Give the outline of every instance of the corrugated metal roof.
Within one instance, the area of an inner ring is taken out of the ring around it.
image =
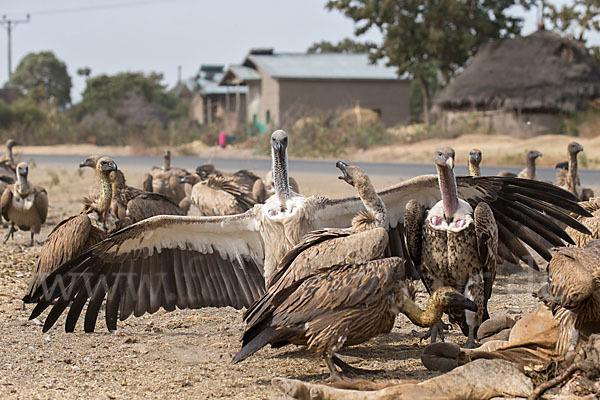
[[[332,53],[320,54],[288,53],[275,53],[271,55],[248,54],[246,61],[251,62],[271,76],[275,78],[304,79],[355,79],[394,80],[399,79],[395,68],[389,67],[382,64],[370,64],[367,54]]]
[[[223,73],[215,73],[213,76],[213,80],[198,79],[198,83],[200,87],[200,92],[202,95],[215,94],[224,94],[228,93],[233,94],[236,92],[236,89],[232,89],[231,86],[220,86],[219,84],[221,80],[224,75]],[[246,86],[240,86],[239,90],[241,94],[246,94],[248,90]]]

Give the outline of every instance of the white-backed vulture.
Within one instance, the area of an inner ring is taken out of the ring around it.
[[[2,157],[0,158],[0,162],[4,162],[15,173],[17,165],[13,152],[13,148],[16,146],[22,146],[22,143],[18,141],[12,139],[8,139],[5,145],[6,147],[6,151]]]
[[[99,197],[100,193],[100,184],[101,180],[98,174],[97,164],[98,160],[102,157],[99,155],[91,155],[88,157],[79,164],[79,168],[89,167],[93,169],[94,173],[94,179],[92,185],[89,190],[89,197],[93,202]]]
[[[173,168],[171,165],[171,154],[170,150],[165,150],[163,154],[163,167],[153,167],[150,173],[146,173],[143,178],[142,187],[144,191],[162,194],[166,196],[177,205],[185,196],[185,187],[180,181],[181,178],[189,174],[185,169],[177,168]]]
[[[577,162],[578,153],[583,151],[583,147],[576,142],[571,142],[568,146],[567,150],[569,159],[565,162],[559,163],[554,167],[558,169],[556,174],[557,180],[557,185],[569,191],[578,197],[581,201],[586,201],[594,197],[594,191],[590,188],[581,188],[580,178],[577,170],[578,168],[578,160]]]
[[[476,305],[451,288],[441,288],[432,294],[425,311],[421,310],[410,296],[408,286],[404,279],[403,259],[392,257],[356,265],[341,265],[319,270],[297,281],[279,293],[273,300],[273,307],[256,323],[245,330],[242,341],[244,347],[234,356],[233,363],[239,363],[269,343],[274,349],[290,344],[307,346],[308,350],[324,358],[332,379],[339,379],[342,375],[335,369],[335,363],[344,370],[349,367],[334,354],[343,347],[360,344],[382,333],[388,333],[392,330],[397,314],[402,311],[414,324],[421,326],[431,326],[440,320],[444,311],[454,307],[476,310]]]
[[[480,164],[482,160],[482,152],[478,149],[474,149],[470,152],[469,157],[468,163],[469,171],[469,175],[472,176],[481,176],[480,168]]]
[[[217,176],[210,176],[205,180],[195,183],[190,194],[190,202],[195,208],[196,215],[205,216],[228,215],[240,214],[253,207],[256,202],[249,192],[238,183],[233,177]],[[182,179],[182,180],[189,183],[197,181],[197,175],[191,175]]]
[[[556,349],[559,354],[564,355],[570,350],[574,350],[578,343],[579,330],[584,323],[596,321],[600,324],[600,240],[594,240],[582,248],[560,248],[554,255],[547,268],[548,282],[535,295],[548,306],[556,319],[560,322]]]
[[[0,207],[3,217],[10,222],[10,226],[9,231],[4,239],[5,244],[8,238],[14,236],[15,228],[15,224],[20,229],[26,231],[31,231],[31,245],[34,245],[34,234],[39,234],[42,225],[46,220],[48,209],[48,200],[46,190],[39,186],[33,186],[28,181],[29,166],[23,162],[17,165],[17,182],[5,190],[0,201]]]
[[[115,330],[117,317],[125,319],[135,310],[135,315],[156,311],[161,307],[166,309],[217,306],[248,307],[265,292],[265,279],[269,279],[281,258],[309,232],[324,228],[344,228],[351,225],[352,218],[364,208],[360,198],[330,199],[319,196],[304,197],[290,190],[287,176],[287,135],[279,129],[271,135],[271,144],[276,193],[261,205],[256,205],[244,214],[210,217],[156,216],[132,225],[114,234],[63,265],[46,279],[48,290],[37,290],[30,301],[38,303],[30,316],[36,318],[59,297],[44,325],[44,330],[49,329],[72,300],[85,302],[89,297],[93,307],[87,308],[85,330],[93,330],[100,306],[106,296],[106,323],[110,330]],[[459,196],[474,207],[485,201],[495,213],[505,260],[533,259],[523,242],[549,261],[551,252],[531,239],[530,229],[544,236],[554,245],[570,239],[554,220],[587,232],[569,213],[588,215],[567,192],[555,186],[536,181],[494,177],[458,177],[457,182]],[[388,228],[389,243],[386,256],[402,256],[406,253],[403,232],[404,209],[409,200],[415,199],[428,209],[440,200],[440,192],[436,175],[416,177],[378,193],[388,209]],[[52,285],[60,278],[69,292]],[[72,312],[68,320],[78,319],[80,312]],[[93,286],[104,281],[90,294],[85,288]]]
[[[119,221],[119,226],[121,227],[129,225],[157,215],[184,215],[177,205],[166,196],[158,193],[148,192],[127,185],[123,172],[119,170],[110,171],[110,181],[112,184],[112,199],[111,212]]]
[[[542,153],[536,150],[530,150],[527,154],[527,161],[526,168],[519,172],[518,177],[521,178],[534,180],[538,180],[536,173],[536,167],[535,162],[538,157],[542,157]]]
[[[40,252],[39,257],[31,277],[25,300],[29,299],[48,275],[61,265],[107,237],[107,236],[115,227],[114,221],[110,221],[110,208],[112,196],[112,187],[109,177],[109,173],[116,170],[116,164],[108,158],[102,158],[96,163],[98,171],[97,177],[100,182],[101,193],[98,199],[94,200],[83,198],[83,209],[80,214],[65,219],[56,225],[45,241]]]
[[[413,199],[406,205],[405,222],[408,248],[412,260],[422,271],[423,281],[427,288],[433,290],[443,286],[450,286],[462,293],[477,304],[478,312],[464,311],[464,315],[454,313],[450,313],[452,319],[456,320],[468,337],[466,347],[474,347],[476,330],[487,315],[487,301],[491,295],[492,287],[496,273],[496,261],[498,249],[498,228],[492,211],[488,203],[482,202],[473,209],[469,203],[459,198],[453,169],[455,153],[451,148],[437,149],[434,158],[437,170],[442,200],[428,209]],[[442,324],[440,321],[431,331],[432,343],[436,340]]]

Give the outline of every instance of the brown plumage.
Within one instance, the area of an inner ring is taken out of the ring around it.
[[[166,196],[177,205],[186,196],[184,184],[180,182],[181,178],[189,174],[185,169],[177,168],[173,168],[171,165],[171,154],[170,150],[165,150],[163,154],[163,167],[153,167],[150,173],[146,173],[143,178],[142,187],[144,191],[149,192],[158,193]]]
[[[231,215],[243,213],[252,207],[256,202],[248,190],[240,186],[234,178],[230,177],[223,177],[211,176],[207,179],[197,183],[193,186],[191,191],[190,200],[197,210],[198,215],[204,216],[223,215]]]
[[[583,151],[583,147],[578,142],[571,142],[567,148],[568,158],[567,165],[567,169],[560,168],[558,167],[565,163],[558,163],[555,167],[559,168],[556,175],[557,179],[556,185],[565,189],[583,201],[587,201],[594,196],[593,190],[589,188],[581,188],[580,178],[578,172],[578,154]]]
[[[48,200],[46,190],[39,186],[30,185],[27,179],[28,178],[29,166],[25,163],[19,163],[17,167],[17,182],[5,190],[0,201],[0,209],[3,217],[10,222],[10,229],[4,240],[5,244],[8,238],[14,236],[15,228],[15,224],[20,229],[26,231],[31,231],[31,245],[34,245],[34,234],[39,234],[42,225],[46,220],[48,209]]]
[[[110,172],[116,170],[116,164],[108,158],[102,158],[97,162],[98,176],[102,189],[101,196],[95,202],[84,197],[83,208],[80,214],[65,219],[55,226],[42,247],[34,270],[31,277],[29,287],[23,301],[28,301],[46,277],[61,265],[82,253],[87,249],[106,238],[114,224],[108,221],[112,192],[109,177]]]
[[[481,176],[480,168],[480,164],[482,160],[482,152],[478,149],[474,149],[470,152],[468,161],[469,173],[470,176]]]
[[[498,249],[498,230],[493,212],[487,203],[479,203],[474,209],[466,202],[458,197],[453,169],[454,165],[454,150],[450,148],[438,149],[434,157],[439,176],[442,199],[429,210],[412,199],[407,205],[405,215],[407,242],[411,259],[422,272],[423,280],[427,288],[432,290],[444,286],[450,286],[462,293],[477,304],[478,312],[451,313],[451,318],[457,321],[468,338],[466,346],[473,347],[477,328],[487,316],[487,302],[491,295],[492,287],[496,272],[496,261]],[[440,323],[432,331],[432,343],[440,332]]]
[[[562,248],[557,251],[550,262],[547,269],[548,277],[548,284],[544,285],[536,294],[551,310],[556,319],[560,321],[556,349],[558,353],[564,355],[570,350],[574,350],[578,342],[579,330],[584,323],[600,321],[600,240],[593,240],[583,248]]]
[[[127,185],[124,175],[120,170],[110,172],[110,181],[112,184],[112,190],[113,202],[111,208],[111,212],[115,217],[119,219],[121,227],[158,215],[184,215],[177,205],[166,196],[157,193],[147,192]]]
[[[582,223],[590,232],[592,234],[585,234],[570,227],[568,227],[564,230],[574,239],[574,246],[582,248],[591,241],[596,239],[600,239],[600,198],[592,198],[587,201],[583,201],[579,203],[585,210],[592,214],[592,217],[577,216],[578,221]]]
[[[296,281],[306,277],[317,269],[322,269],[336,265],[362,264],[372,260],[383,258],[388,242],[388,234],[384,227],[387,222],[387,214],[383,202],[376,192],[368,176],[359,168],[339,161],[335,164],[343,174],[340,178],[356,188],[359,195],[365,206],[366,210],[359,212],[353,220],[350,228],[342,229],[326,229],[314,231],[309,233],[281,259],[274,273],[267,281],[267,292],[248,309],[244,315],[244,322],[248,325],[254,325],[268,309],[272,307],[273,298]]]
[[[518,173],[517,177],[526,179],[537,180],[536,169],[535,162],[538,157],[542,157],[542,153],[536,150],[530,150],[527,154],[526,160],[527,160],[527,167]]]
[[[399,312],[405,313],[413,323],[422,326],[430,326],[440,320],[443,313],[449,307],[466,307],[474,310],[477,306],[451,288],[443,288],[432,295],[425,311],[420,310],[410,297],[408,286],[403,279],[403,260],[395,257],[354,265],[343,265],[320,269],[290,285],[275,296],[271,309],[252,325],[246,327],[242,340],[242,349],[234,356],[233,363],[242,361],[269,343],[274,349],[290,344],[307,346],[308,350],[324,358],[333,379],[341,377],[334,364],[345,367],[334,354],[343,347],[360,344],[382,333],[389,333]]]
[[[138,314],[160,308],[173,309],[177,301],[184,307],[197,308],[211,306],[247,307],[264,293],[266,278],[270,277],[285,254],[309,232],[319,229],[350,227],[352,219],[365,207],[359,197],[331,199],[315,195],[308,197],[290,191],[287,176],[287,135],[281,130],[270,136],[276,192],[265,204],[256,205],[244,214],[206,217],[156,216],[125,228],[60,267],[46,279],[48,289],[61,280],[68,295],[63,302],[52,305],[52,300],[63,296],[61,289],[36,291],[31,301],[38,303],[31,316],[35,318],[51,305],[53,309],[46,320],[44,330],[49,329],[77,294],[81,303],[91,298],[94,307],[87,307],[89,318],[96,318],[106,296],[109,329],[116,327],[116,315],[126,319],[131,306],[136,307]],[[586,231],[569,213],[588,215],[574,200],[572,195],[555,186],[536,181],[494,177],[457,177],[456,182],[459,195],[474,208],[480,203],[487,203],[494,213],[499,231],[499,250],[504,249],[503,258],[532,260],[531,250],[548,260],[552,257],[548,248],[532,240],[529,229],[542,235],[554,246],[570,239],[556,221]],[[441,199],[437,176],[427,175],[402,182],[378,193],[387,207],[389,244],[385,256],[402,256],[407,253],[403,237],[404,208],[412,198],[429,209]],[[121,284],[138,284],[152,282],[166,290],[151,296],[145,286],[140,297],[127,297],[125,309],[114,308],[125,292]],[[95,293],[79,292],[74,290],[100,281],[109,283],[105,292],[104,287]],[[72,312],[67,328],[72,329],[80,313]],[[184,278],[176,281],[174,290],[172,276]],[[94,329],[90,321],[85,330]]]

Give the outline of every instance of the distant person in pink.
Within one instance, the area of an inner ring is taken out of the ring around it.
[[[226,148],[227,144],[227,136],[225,132],[220,132],[219,137],[219,144],[222,149]]]

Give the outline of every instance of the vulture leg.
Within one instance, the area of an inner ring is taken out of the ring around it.
[[[477,304],[477,311],[475,312],[469,310],[465,310],[465,317],[468,327],[468,337],[467,341],[463,347],[468,348],[474,348],[477,346],[475,343],[476,328],[482,324],[485,307],[484,302],[485,300],[483,278],[481,274],[478,274],[471,278],[465,287],[464,294],[467,298],[473,301]]]
[[[30,247],[33,247],[34,245],[34,232],[32,231],[30,235],[31,240],[30,241]]]
[[[337,371],[331,354],[324,354],[323,357],[328,368],[330,373],[329,381],[336,382],[334,381],[339,381],[343,379],[343,377],[341,373]]]
[[[14,240],[14,233],[16,230],[14,226],[14,223],[11,222],[10,226],[9,231],[5,237],[3,243],[4,245],[8,240],[10,238]]]

